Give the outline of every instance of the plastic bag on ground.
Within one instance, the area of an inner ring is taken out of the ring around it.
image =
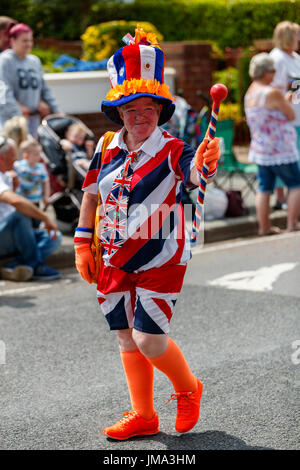
[[[208,221],[218,219],[224,218],[228,207],[228,198],[226,192],[222,190],[208,185],[206,189],[204,204],[204,220]],[[197,200],[198,189],[194,189],[196,190],[191,191],[190,196],[195,204]]]

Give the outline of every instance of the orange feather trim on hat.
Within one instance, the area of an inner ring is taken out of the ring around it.
[[[164,83],[161,83],[156,80],[148,80],[142,79],[137,79],[125,80],[122,84],[118,84],[112,89],[107,93],[106,98],[111,101],[119,100],[123,96],[128,96],[132,94],[141,93],[147,93],[157,95],[159,99],[159,97],[167,98],[173,102],[174,99],[169,90],[169,86]]]
[[[151,32],[147,33],[141,28],[139,24],[137,24],[137,28],[135,30],[135,36],[134,40],[135,44],[146,43],[148,43],[148,45],[160,48],[157,38],[156,34]]]

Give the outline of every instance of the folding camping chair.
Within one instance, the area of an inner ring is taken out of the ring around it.
[[[224,189],[224,184],[229,181],[230,188],[232,188],[233,177],[238,174],[245,183],[240,189],[242,192],[246,190],[246,194],[250,191],[256,194],[256,182],[257,166],[254,164],[249,164],[241,162],[237,159],[233,151],[234,126],[234,122],[231,118],[223,121],[219,121],[217,125],[216,136],[221,139],[220,144],[222,154],[218,166],[218,171],[217,176],[214,182],[216,186]]]

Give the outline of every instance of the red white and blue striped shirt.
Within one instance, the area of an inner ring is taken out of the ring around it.
[[[103,258],[106,265],[117,267],[127,272],[137,272],[172,264],[185,264],[191,257],[189,236],[185,224],[185,218],[181,198],[182,184],[188,186],[191,170],[194,165],[194,156],[195,150],[181,140],[172,136],[158,127],[136,152],[138,156],[138,160],[132,164],[133,174],[128,205],[127,232],[125,241],[118,251],[110,255],[104,250]],[[108,147],[100,169],[103,136],[99,141],[83,185],[83,190],[93,194],[100,192],[102,201],[106,201],[110,193],[115,179],[123,165],[126,156],[129,152],[123,138],[125,128],[117,132]]]

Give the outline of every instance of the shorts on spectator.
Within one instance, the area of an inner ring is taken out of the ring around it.
[[[290,190],[300,188],[300,171],[298,162],[287,164],[266,166],[258,165],[258,171],[257,175],[258,185],[258,192],[269,193],[273,193],[274,190],[276,177],[280,177],[280,178],[288,188]]]

